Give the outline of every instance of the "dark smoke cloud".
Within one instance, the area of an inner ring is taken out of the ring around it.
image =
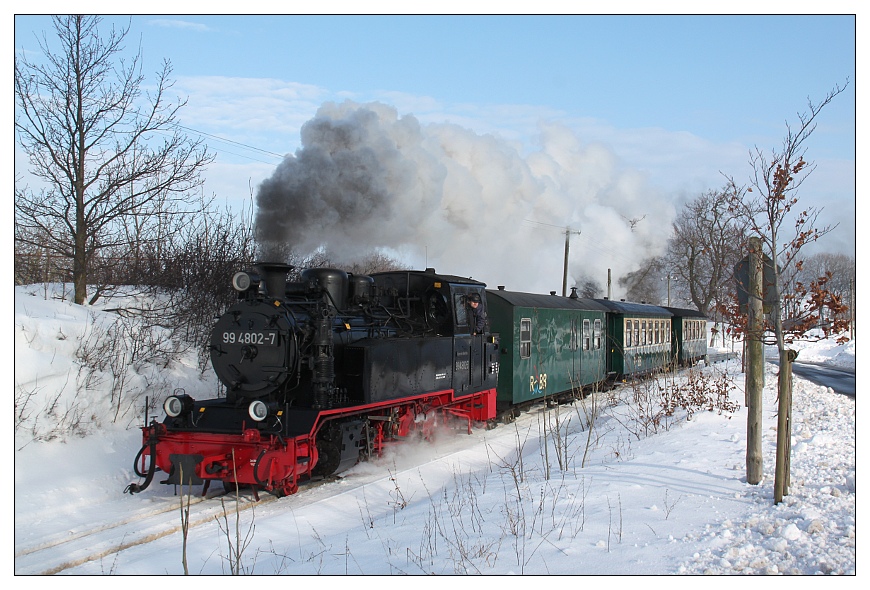
[[[422,150],[423,139],[419,123],[412,116],[398,118],[395,109],[381,104],[360,105],[326,103],[315,118],[303,125],[301,132],[302,147],[278,167],[274,175],[260,185],[257,198],[256,232],[266,256],[287,246],[299,251],[309,251],[324,246],[341,257],[355,256],[373,248],[392,247],[409,239],[409,223],[421,223],[438,201],[446,170]],[[421,207],[415,215],[396,217],[409,199]]]
[[[325,103],[301,131],[301,149],[284,161],[258,189],[256,231],[264,259],[289,247],[302,254],[324,247],[340,259],[349,260],[376,249],[387,249],[416,267],[435,266],[440,272],[469,276],[517,290],[544,291],[561,289],[564,236],[558,226],[583,231],[571,248],[571,275],[591,276],[604,283],[608,268],[614,267],[614,277],[634,270],[643,258],[662,248],[674,209],[650,189],[641,173],[621,169],[615,156],[602,146],[584,146],[570,130],[554,124],[541,127],[541,149],[525,157],[511,144],[493,135],[481,135],[454,124],[431,124],[423,127],[413,115],[399,117],[395,108],[379,103],[343,103]],[[628,221],[645,215],[644,221],[631,228]],[[605,242],[616,257],[606,256]]]

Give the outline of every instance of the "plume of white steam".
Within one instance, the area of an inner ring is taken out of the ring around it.
[[[592,277],[603,286],[610,267],[615,278],[636,269],[644,258],[660,252],[667,239],[674,208],[648,187],[642,174],[620,169],[614,155],[601,146],[583,146],[570,129],[554,124],[542,126],[540,150],[524,157],[513,145],[492,135],[482,135],[453,124],[421,124],[411,114],[399,117],[395,108],[380,103],[358,104],[349,102],[324,104],[301,129],[301,148],[279,165],[274,174],[258,187],[256,231],[265,258],[289,245],[296,252],[309,252],[323,246],[340,259],[351,260],[378,249],[401,253],[413,267],[432,266],[439,272],[470,277],[513,290],[538,292],[561,291],[565,229],[582,232],[571,236],[569,286],[581,277]]]

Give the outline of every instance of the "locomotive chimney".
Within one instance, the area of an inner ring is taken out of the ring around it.
[[[282,263],[261,262],[255,264],[262,276],[262,282],[265,296],[275,299],[283,299],[285,295],[287,273],[294,268],[290,265]]]

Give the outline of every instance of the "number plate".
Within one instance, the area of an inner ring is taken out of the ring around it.
[[[273,331],[250,332],[246,331],[225,331],[222,335],[222,343],[227,344],[269,346],[279,346],[280,340],[277,332]]]

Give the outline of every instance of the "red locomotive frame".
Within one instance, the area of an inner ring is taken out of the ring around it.
[[[386,402],[320,411],[310,432],[285,439],[274,434],[263,435],[255,428],[244,428],[240,434],[234,434],[182,431],[169,431],[165,425],[155,421],[142,428],[143,446],[136,461],[138,475],[147,478],[146,482],[132,491],[138,491],[147,487],[156,470],[172,473],[174,456],[191,456],[202,457],[198,462],[189,464],[194,471],[192,480],[204,482],[202,494],[206,494],[211,481],[222,481],[227,486],[252,486],[255,496],[259,488],[280,497],[297,493],[300,484],[311,480],[318,461],[317,437],[324,425],[333,420],[351,418],[364,419],[368,427],[365,454],[379,456],[387,446],[415,434],[428,440],[437,426],[457,419],[465,421],[469,435],[475,422],[485,424],[496,418],[496,389],[492,388],[457,397],[453,390],[444,390]]]

